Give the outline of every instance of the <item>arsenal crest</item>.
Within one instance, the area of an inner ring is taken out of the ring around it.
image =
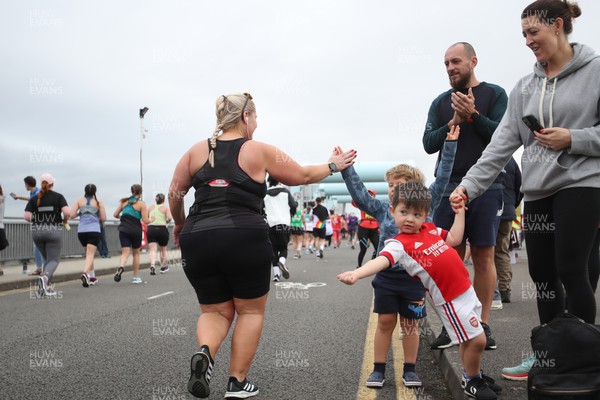
[[[479,325],[477,318],[473,316],[469,320],[470,324],[475,328],[477,328]]]

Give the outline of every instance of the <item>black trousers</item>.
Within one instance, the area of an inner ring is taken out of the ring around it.
[[[539,317],[542,324],[547,323],[567,308],[569,313],[573,314],[589,323],[595,323],[596,309],[595,295],[590,280],[589,264],[591,255],[599,253],[592,251],[598,232],[600,221],[600,189],[592,188],[571,188],[562,190],[551,196],[540,200],[525,202],[523,223],[530,275],[535,285]],[[565,302],[565,293],[569,301]]]

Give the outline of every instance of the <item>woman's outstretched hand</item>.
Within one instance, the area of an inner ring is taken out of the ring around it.
[[[333,149],[333,153],[327,162],[331,163],[331,162],[335,163],[338,171],[342,171],[354,164],[354,161],[358,153],[354,150],[351,150],[344,152],[341,147],[337,146]]]

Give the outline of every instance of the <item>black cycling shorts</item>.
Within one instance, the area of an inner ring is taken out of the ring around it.
[[[148,225],[147,231],[148,243],[156,242],[159,246],[163,247],[168,245],[169,239],[169,232],[167,227],[163,225]]]
[[[313,234],[315,238],[319,238],[324,239],[326,238],[326,228],[324,227],[322,228],[313,228]]]
[[[228,301],[233,298],[246,299],[253,299],[258,298],[268,293],[270,288],[271,264],[273,254],[271,244],[269,240],[269,231],[267,227],[264,229],[249,229],[237,228],[217,229],[188,233],[180,235],[180,242],[183,270],[196,292],[199,304],[215,304]]]
[[[100,240],[101,234],[100,232],[80,232],[82,233],[78,233],[78,238],[82,246],[86,247],[89,244],[97,247]]]

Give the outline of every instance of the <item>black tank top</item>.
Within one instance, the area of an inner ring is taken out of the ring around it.
[[[224,228],[237,228],[268,229],[262,210],[262,203],[267,191],[266,183],[261,184],[254,181],[239,167],[238,162],[239,153],[242,146],[248,139],[242,138],[236,140],[226,141],[219,141],[214,151],[214,169],[208,161],[194,176],[192,180],[192,185],[195,189],[195,201],[190,210],[182,234],[201,231]]]

